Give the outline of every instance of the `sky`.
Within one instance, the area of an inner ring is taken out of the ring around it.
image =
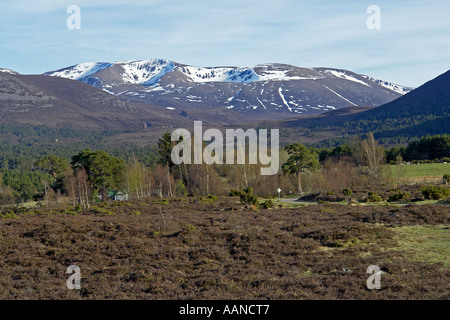
[[[2,0],[0,6],[0,67],[12,69],[23,74],[38,74],[85,62],[111,62],[125,60],[161,58],[196,66],[230,66],[249,67],[265,63],[284,63],[304,67],[329,67],[346,69],[405,86],[417,87],[450,69],[450,0],[370,0],[306,0],[92,0]],[[70,5],[76,5],[80,10],[79,29],[68,28],[67,21],[74,22],[73,11],[66,12]],[[373,4],[380,9],[378,17],[375,12],[366,10]],[[370,26],[379,21],[379,28],[368,28],[368,19]]]

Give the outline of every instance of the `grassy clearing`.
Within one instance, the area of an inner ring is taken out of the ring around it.
[[[395,229],[398,235],[398,242],[399,246],[397,249],[408,253],[413,261],[437,263],[443,263],[446,268],[450,268],[450,230],[449,226],[438,225],[434,226],[407,226]]]
[[[277,201],[276,205],[281,205],[283,209],[284,208],[294,208],[306,206],[309,204],[301,203],[284,202],[279,202]]]
[[[415,202],[415,204],[422,205],[432,204],[441,205],[449,205],[442,200],[425,200],[423,201],[419,201]]]
[[[442,178],[442,175],[450,173],[450,163],[430,163],[426,164],[419,164],[403,165],[399,166],[395,165],[391,165],[387,166],[391,175],[394,179],[417,178]]]
[[[291,195],[287,195],[281,198],[289,199],[302,197],[301,196],[300,194],[289,194]]]

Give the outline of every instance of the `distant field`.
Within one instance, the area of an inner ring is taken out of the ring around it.
[[[396,165],[392,165],[388,166],[392,178],[412,182],[429,182],[436,181],[442,178],[444,174],[450,174],[450,163],[431,163],[429,164],[424,164]]]

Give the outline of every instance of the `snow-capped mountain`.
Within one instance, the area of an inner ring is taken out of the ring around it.
[[[165,107],[171,110],[177,109],[181,111],[190,109],[220,107],[265,118],[275,117],[289,117],[295,114],[318,114],[328,110],[338,109],[349,106],[378,106],[391,101],[413,89],[394,84],[365,75],[357,74],[347,70],[328,68],[305,68],[277,63],[257,65],[253,67],[196,67],[162,59],[146,60],[84,63],[55,71],[45,73],[45,75],[68,78],[86,83],[128,101],[148,103]]]

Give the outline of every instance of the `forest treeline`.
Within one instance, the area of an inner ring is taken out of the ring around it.
[[[171,160],[172,149],[176,143],[171,141],[170,133],[165,133],[155,146],[146,152],[113,155],[104,150],[92,150],[87,148],[68,157],[57,155],[39,153],[22,156],[18,147],[0,155],[0,204],[5,205],[33,200],[38,201],[43,205],[57,203],[64,198],[74,206],[86,208],[92,203],[122,193],[131,198],[189,196],[228,195],[231,190],[243,190],[251,188],[257,196],[275,195],[277,188],[281,188],[283,195],[304,192],[361,186],[384,183],[383,164],[397,164],[407,161],[450,161],[450,135],[440,135],[424,137],[406,145],[387,148],[380,145],[371,133],[364,137],[355,136],[350,143],[331,148],[319,148],[296,143],[284,147],[280,154],[280,169],[278,174],[270,176],[260,176],[261,165],[238,164],[232,165],[181,164],[176,166]]]

